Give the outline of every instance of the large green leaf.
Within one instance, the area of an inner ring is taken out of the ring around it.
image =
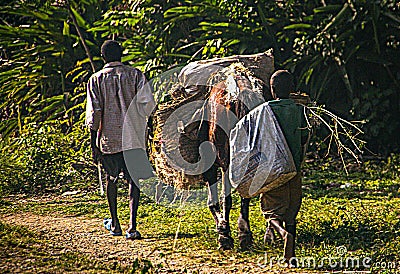
[[[283,29],[285,30],[289,30],[304,29],[310,29],[314,27],[310,24],[300,23],[296,24],[292,24],[284,27]]]
[[[339,5],[325,5],[327,6],[319,7],[313,9],[314,13],[318,13],[333,12],[338,10],[343,6]]]
[[[79,12],[72,7],[70,7],[71,10],[76,19],[79,26],[80,27],[85,29],[89,29],[89,25],[85,20],[80,14]]]
[[[350,7],[348,3],[345,3],[339,13],[335,15],[332,19],[325,27],[322,31],[323,32],[328,31],[332,28],[346,20],[347,20],[350,13]]]

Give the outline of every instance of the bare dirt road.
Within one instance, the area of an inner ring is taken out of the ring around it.
[[[174,235],[162,238],[150,234],[142,233],[144,239],[134,241],[126,240],[124,236],[120,237],[113,237],[104,229],[100,218],[92,218],[85,216],[60,216],[51,212],[36,214],[25,209],[20,211],[16,210],[2,210],[0,214],[0,222],[3,226],[0,245],[1,273],[158,273],[273,273],[300,272],[293,269],[271,268],[234,251],[230,251],[222,253],[214,250],[191,247],[181,247],[179,251],[174,250]]]

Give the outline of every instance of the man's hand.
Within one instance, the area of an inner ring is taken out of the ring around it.
[[[90,139],[92,154],[92,158],[95,164],[96,164],[101,160],[102,154],[100,150],[97,146],[96,144],[97,138],[97,131],[91,130],[91,141]]]
[[[92,146],[92,158],[94,163],[97,164],[101,159],[102,154],[100,150],[97,146]]]

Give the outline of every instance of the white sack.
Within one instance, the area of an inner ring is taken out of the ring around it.
[[[296,175],[296,167],[287,143],[274,114],[267,102],[254,109],[239,121],[230,133],[230,154],[229,177],[233,187],[239,192],[241,196],[246,198],[253,197],[263,192],[269,191],[287,182]]]

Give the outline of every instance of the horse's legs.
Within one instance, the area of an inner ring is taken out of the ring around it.
[[[232,199],[231,194],[229,194],[223,198],[222,205],[223,212],[222,215],[222,220],[219,224],[218,230],[225,234],[230,235],[230,230],[229,217],[232,206]]]
[[[233,239],[230,234],[230,230],[229,217],[232,206],[231,185],[228,177],[227,172],[222,172],[222,187],[223,199],[222,203],[223,209],[222,220],[219,222],[218,227],[219,238],[218,240],[220,244],[220,248],[224,250],[231,249],[234,247],[234,243]]]
[[[253,243],[253,239],[251,230],[250,229],[249,216],[249,212],[250,198],[241,198],[241,203],[240,214],[238,220],[239,240],[240,248],[243,250],[247,250],[251,247]]]
[[[213,217],[217,227],[221,218],[221,214],[219,201],[218,198],[218,189],[216,180],[216,178],[214,182],[214,178],[210,177],[210,181],[208,183],[208,199],[207,204]]]
[[[227,232],[230,232],[229,218],[231,209],[232,207],[231,185],[228,177],[228,173],[226,172],[222,172],[222,185],[223,187],[222,192],[224,197],[223,198],[222,207],[223,205],[223,219],[226,223],[226,228]]]
[[[230,219],[225,217],[228,216],[229,218],[229,212],[231,208],[232,204],[231,196],[227,197],[224,197],[223,206],[223,214],[221,212],[218,195],[217,178],[217,167],[213,166],[204,174],[206,179],[208,183],[208,201],[207,203],[211,213],[216,223],[217,231],[219,235],[218,240],[220,249],[227,250],[233,248],[233,240],[230,235],[229,220]],[[223,190],[226,190],[225,186]]]

